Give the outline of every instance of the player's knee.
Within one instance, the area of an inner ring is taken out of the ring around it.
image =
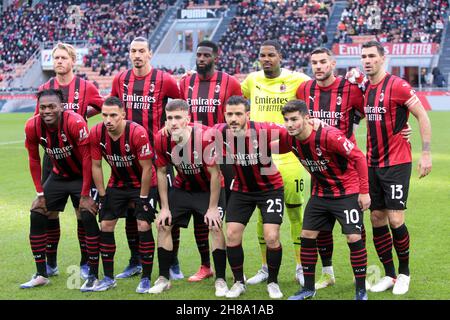
[[[387,216],[381,211],[373,211],[370,216],[371,224],[372,222],[373,227],[380,227],[386,225],[387,225],[388,221]]]
[[[302,238],[315,239],[317,238],[318,232],[319,231],[306,230],[302,230],[301,235]]]
[[[101,223],[101,231],[106,232],[114,232],[115,227],[117,220],[103,220]]]
[[[150,230],[151,226],[147,221],[143,220],[137,219],[138,231],[140,232],[144,232]]]
[[[280,246],[280,233],[277,231],[279,230],[272,230],[264,233],[264,238],[266,241],[267,246],[270,248],[276,248]]]
[[[350,243],[354,243],[360,240],[361,239],[361,235],[359,234],[348,234],[347,236],[346,234],[347,242]]]
[[[47,219],[48,221],[47,215],[39,210],[40,209],[35,210],[37,209],[30,211],[30,221],[31,229],[34,229],[45,230]]]
[[[59,217],[59,212],[57,211],[50,211],[52,212],[48,212],[48,218],[52,220],[60,218]]]
[[[404,219],[404,215],[402,214],[395,214],[397,215],[390,216],[389,221],[390,227],[394,229],[398,228],[402,225],[403,225],[405,221]]]
[[[242,235],[240,231],[231,227],[227,228],[227,236],[226,240],[229,245],[235,245],[239,243]]]

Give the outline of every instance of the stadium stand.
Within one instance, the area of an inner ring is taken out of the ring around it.
[[[331,5],[333,1],[328,0],[322,1],[308,0],[279,2],[265,2],[252,0],[241,2],[238,7],[236,16],[220,41],[220,46],[222,53],[219,68],[231,74],[252,72],[258,68],[257,62],[259,46],[265,39],[280,39],[284,45],[283,54],[285,60],[285,67],[292,69],[299,69],[308,65],[309,51],[323,43]]]
[[[406,43],[441,43],[446,17],[446,12],[449,5],[448,0],[405,0],[401,1],[385,0],[378,1],[374,0],[349,0],[346,8],[342,14],[333,42],[338,43],[352,43],[354,40],[354,36],[375,35],[380,42]]]
[[[24,64],[39,47],[41,43],[62,41],[66,42],[83,41],[88,41],[91,50],[84,63],[94,70],[105,75],[109,75],[117,71],[122,67],[127,67],[129,39],[139,36],[148,37],[149,33],[156,27],[162,14],[166,10],[168,1],[160,0],[151,1],[137,0],[111,3],[98,0],[90,0],[88,1],[49,1],[32,7],[26,2],[21,6],[10,5],[0,16],[0,61],[12,68],[17,64]]]

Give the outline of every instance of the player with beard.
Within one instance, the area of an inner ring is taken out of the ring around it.
[[[365,286],[367,255],[365,245],[361,238],[361,231],[363,220],[363,211],[369,208],[370,202],[367,166],[365,157],[355,144],[345,137],[343,132],[326,124],[317,126],[310,123],[310,111],[303,100],[291,100],[283,107],[282,111],[287,131],[280,131],[280,137],[278,141],[279,153],[293,152],[311,175],[312,181],[311,196],[306,206],[301,237],[301,260],[304,273],[305,284],[301,290],[288,300],[305,300],[314,297],[316,292],[314,287],[315,267],[317,260],[317,252],[316,239],[320,230],[330,230],[334,225],[334,219],[330,219],[330,215],[338,220],[346,237],[350,252],[350,261],[356,281],[356,289],[355,300],[367,300],[367,294]]]
[[[252,121],[284,123],[281,113],[281,109],[288,101],[296,98],[296,91],[301,83],[310,79],[306,74],[294,72],[281,67],[282,56],[280,42],[273,40],[268,40],[263,42],[260,48],[259,57],[263,70],[249,74],[241,86],[243,95],[249,99],[251,104],[250,115]],[[305,170],[299,164],[297,158],[291,153],[281,155],[273,154],[273,159],[283,178],[286,210],[290,223],[291,239],[293,243],[296,263],[295,277],[299,283],[303,283],[303,278],[300,260],[300,239],[303,211],[305,178],[309,178],[305,174]],[[262,259],[262,267],[253,278],[248,279],[247,284],[253,284],[260,283],[268,278],[268,271],[266,257],[266,245],[264,239],[261,215],[258,215],[257,230]]]
[[[152,56],[152,52],[149,46],[148,40],[142,37],[137,37],[131,42],[129,50],[129,56],[133,65],[132,69],[126,70],[119,73],[114,78],[110,95],[117,97],[123,102],[127,120],[131,120],[143,126],[147,131],[151,146],[154,146],[153,136],[164,126],[165,118],[164,108],[169,98],[179,98],[180,94],[176,80],[171,75],[167,73],[152,67],[150,63]],[[139,239],[136,218],[134,214],[134,209],[129,208],[126,220],[126,232],[128,243],[131,253],[129,264],[124,271],[116,276],[118,279],[131,277],[142,272],[142,267],[139,261]]]
[[[308,107],[310,116],[321,120],[328,124],[341,130],[350,141],[356,143],[353,133],[354,129],[363,115],[363,94],[356,84],[352,84],[344,78],[334,76],[336,62],[331,51],[326,48],[317,48],[312,51],[310,60],[314,79],[302,83],[297,90],[297,98],[304,101]],[[322,263],[322,275],[315,285],[316,290],[324,288],[335,284],[335,278],[332,264],[333,242],[332,230],[328,231],[322,230],[319,234],[317,240],[317,245]],[[363,224],[362,236],[364,242],[365,240],[365,230]]]
[[[66,110],[71,110],[79,114],[85,119],[100,112],[103,100],[98,90],[93,83],[75,75],[73,70],[76,62],[76,50],[72,45],[65,43],[59,43],[52,49],[53,69],[56,75],[44,84],[39,87],[39,91],[49,89],[61,89],[63,93],[63,108]],[[59,272],[57,265],[57,250],[60,238],[60,224],[58,212],[50,212],[48,216],[47,230],[48,238],[48,245],[46,253],[47,265],[47,272],[49,276],[57,275]],[[86,230],[82,222],[81,216],[77,215],[78,237],[81,252],[80,269],[81,278],[86,279],[89,271],[88,262],[88,256],[85,239],[87,237],[96,235],[87,235]],[[51,172],[53,166],[50,159],[47,154],[44,154],[42,176],[42,181],[46,181]],[[39,114],[39,106],[37,103],[35,114]],[[97,191],[93,189],[90,194],[94,195]]]
[[[216,43],[206,40],[198,43],[196,57],[196,66],[197,72],[184,77],[180,80],[180,86],[181,98],[187,101],[190,108],[190,113],[192,122],[211,127],[218,123],[224,123],[225,104],[229,97],[242,95],[240,84],[237,79],[224,72],[215,70],[218,59],[219,50]],[[208,226],[199,219],[199,215],[194,215],[194,232],[196,241],[201,257],[201,265],[197,273],[188,278],[190,282],[200,281],[212,276],[213,272],[210,266],[210,259],[208,239]],[[233,170],[231,165],[222,164],[220,167],[225,180],[225,186],[226,198],[228,201],[231,190],[230,189],[233,178]]]
[[[378,41],[370,41],[362,45],[361,58],[364,70],[369,80],[369,84],[365,92],[364,111],[367,122],[367,158],[369,170],[369,184],[372,203],[370,208],[373,231],[373,238],[376,250],[385,270],[386,275],[370,288],[371,292],[381,292],[393,288],[393,293],[400,295],[408,292],[410,281],[409,258],[409,233],[405,223],[405,213],[412,167],[411,142],[402,138],[401,131],[406,126],[410,112],[418,121],[422,143],[422,152],[418,162],[419,179],[426,176],[432,171],[431,146],[431,125],[428,115],[414,91],[406,81],[394,75],[387,73],[384,67],[385,55],[383,46]],[[398,276],[396,276],[392,252],[392,245],[395,249],[399,260]]]
[[[91,159],[89,149],[89,137],[87,124],[80,115],[64,110],[63,105],[64,100],[62,91],[58,89],[46,89],[38,92],[37,96],[39,108],[39,114],[28,120],[25,126],[25,144],[29,157],[30,172],[37,192],[37,197],[32,206],[30,216],[30,243],[37,268],[37,272],[30,281],[20,286],[25,289],[49,284],[46,260],[49,239],[47,226],[49,213],[63,211],[69,197],[78,216],[91,215],[96,213],[95,201],[88,195],[91,184]],[[45,182],[41,178],[41,169],[39,151],[39,144],[45,149],[51,160],[53,166],[51,174]],[[94,220],[93,227],[98,226]]]

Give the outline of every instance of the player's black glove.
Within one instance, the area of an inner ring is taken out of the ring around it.
[[[146,218],[142,220],[145,220],[151,223],[153,222],[156,216],[156,212],[150,204],[148,198],[140,198],[136,203],[135,213],[137,218],[141,218],[139,217]]]

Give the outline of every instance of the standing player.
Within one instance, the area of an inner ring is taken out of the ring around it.
[[[169,98],[179,98],[179,90],[175,79],[167,73],[151,67],[150,62],[152,55],[147,39],[141,37],[137,37],[131,42],[129,52],[130,59],[134,68],[118,73],[115,77],[112,86],[111,95],[119,98],[124,106],[126,115],[126,119],[131,120],[143,126],[147,131],[151,146],[153,147],[153,136],[163,127],[165,119],[164,108]],[[137,222],[135,217],[133,208],[129,208],[126,220],[126,232],[129,246],[131,253],[129,264],[124,271],[116,276],[118,279],[125,278],[138,274],[143,270],[139,260],[138,248],[139,248],[137,229]]]
[[[305,81],[299,87],[297,91],[297,98],[304,101],[308,107],[309,111],[311,117],[319,119],[331,126],[338,128],[352,143],[356,143],[353,133],[354,128],[359,124],[359,120],[363,115],[363,104],[364,100],[363,93],[356,84],[352,84],[344,78],[334,76],[336,62],[331,51],[326,48],[317,48],[311,52],[310,59],[314,80]],[[318,236],[317,241],[317,245],[322,263],[322,274],[315,286],[316,290],[324,288],[335,283],[335,279],[332,264],[333,243],[332,230],[330,231],[321,231]],[[365,231],[363,223],[361,236],[365,242]]]
[[[225,148],[223,152],[227,158],[233,160],[235,175],[232,191],[226,210],[227,236],[227,254],[229,263],[233,273],[235,282],[226,295],[227,298],[236,298],[245,292],[243,264],[244,264],[244,253],[242,245],[243,232],[256,206],[260,209],[262,215],[264,236],[267,245],[266,252],[268,271],[267,288],[270,298],[282,298],[283,296],[278,284],[278,274],[282,258],[282,247],[280,241],[280,231],[284,210],[284,194],[282,177],[272,161],[269,145],[271,140],[278,139],[279,125],[250,121],[250,107],[248,101],[240,96],[233,96],[227,102],[225,115],[226,123],[214,126],[220,132],[216,140],[216,148]]]
[[[25,144],[28,151],[30,171],[37,193],[37,199],[32,203],[30,218],[31,222],[30,231],[30,242],[36,265],[38,271],[29,282],[22,284],[20,288],[30,288],[47,284],[49,275],[47,271],[45,253],[48,247],[48,236],[47,232],[48,216],[50,212],[63,211],[69,195],[78,217],[81,207],[94,214],[96,210],[94,201],[89,197],[89,193],[91,182],[91,160],[89,150],[89,138],[87,125],[81,116],[72,112],[64,112],[63,105],[64,98],[61,89],[46,89],[38,92],[37,96],[39,108],[39,113],[27,121],[25,128],[26,139]],[[52,172],[42,186],[39,150],[39,144],[43,147],[51,159],[53,166]]]
[[[242,91],[244,96],[250,99],[251,105],[250,116],[253,121],[284,123],[280,112],[285,103],[296,98],[296,91],[301,83],[310,79],[306,74],[290,71],[281,67],[281,46],[277,41],[268,40],[262,43],[259,54],[259,60],[263,68],[262,71],[251,73],[242,84]],[[300,236],[304,197],[304,169],[298,165],[298,159],[290,153],[283,155],[273,155],[274,162],[282,174],[285,191],[285,199],[286,211],[290,220],[291,238],[294,244],[297,265],[296,270],[296,278],[301,284],[303,280],[300,259]],[[261,215],[258,215],[257,229],[262,257],[263,266],[254,277],[248,279],[247,283],[254,284],[264,281],[268,278],[268,273],[265,252],[266,252],[262,226]]]
[[[171,236],[171,230],[174,225],[187,228],[191,214],[201,216],[205,224],[212,229],[213,258],[216,272],[215,291],[216,297],[224,297],[228,290],[225,280],[226,258],[225,241],[222,229],[223,210],[225,203],[225,194],[223,190],[223,179],[219,167],[214,158],[213,147],[208,153],[208,141],[204,136],[209,128],[200,124],[190,123],[189,106],[184,100],[177,99],[167,103],[166,110],[168,135],[163,135],[161,131],[155,138],[155,147],[157,155],[157,162],[158,188],[161,201],[161,211],[157,218],[158,234],[158,255],[160,270],[160,276],[148,293],[158,294],[170,288],[169,267],[173,258],[173,244]],[[174,165],[178,173],[174,182],[174,186],[169,192],[166,177],[166,167],[170,164]]]
[[[361,238],[361,232],[363,221],[363,212],[370,206],[367,166],[364,154],[339,130],[327,125],[314,128],[310,121],[310,111],[303,100],[294,100],[287,103],[282,110],[287,131],[281,132],[279,143],[279,152],[283,153],[292,151],[312,176],[312,193],[305,210],[301,240],[301,258],[305,281],[304,288],[292,296],[288,300],[303,300],[313,298],[316,292],[314,283],[317,254],[316,238],[321,230],[331,230],[337,218],[346,237],[350,251],[350,259],[356,281],[356,300],[368,300],[365,285],[367,258],[365,245]]]
[[[44,84],[39,87],[39,91],[49,89],[61,89],[63,93],[63,108],[66,110],[71,110],[79,114],[86,120],[90,116],[100,112],[103,100],[97,89],[92,83],[81,78],[75,75],[73,71],[76,61],[76,50],[72,45],[64,43],[59,43],[52,49],[53,69],[56,75]],[[47,272],[49,276],[57,275],[59,272],[57,265],[57,252],[60,236],[60,224],[58,212],[50,212],[48,216],[47,230],[48,238],[48,242],[46,254],[47,262]],[[86,279],[88,275],[88,257],[85,240],[86,232],[80,216],[78,214],[77,219],[78,238],[81,252],[80,268],[81,278]],[[52,164],[47,154],[44,154],[42,180],[44,183],[52,171]],[[37,105],[35,114],[39,114],[39,105]]]
[[[410,278],[409,265],[409,233],[405,223],[405,212],[412,164],[411,147],[409,141],[402,138],[401,131],[406,125],[410,112],[417,118],[422,140],[422,153],[418,163],[419,178],[426,177],[432,170],[431,149],[431,125],[427,113],[409,83],[398,77],[387,73],[384,67],[385,57],[383,45],[373,40],[363,44],[361,56],[363,68],[370,82],[365,94],[364,110],[367,121],[367,157],[369,169],[370,195],[372,199],[371,210],[371,220],[373,228],[374,243],[379,257],[384,267],[386,275],[370,289],[374,292],[381,292],[393,287],[393,294],[405,294],[409,289]],[[392,253],[392,239],[399,261],[399,275],[396,277]]]
[[[196,56],[196,65],[197,73],[182,78],[180,82],[180,88],[181,98],[187,101],[190,107],[190,112],[192,121],[210,127],[216,124],[225,122],[224,115],[225,103],[229,97],[236,95],[241,96],[242,94],[238,80],[224,72],[215,70],[219,52],[218,47],[214,42],[206,40],[198,44]],[[194,231],[197,244],[201,257],[201,266],[197,273],[187,279],[190,281],[200,281],[213,275],[212,269],[210,268],[208,234],[208,229],[207,225],[203,223],[202,218],[199,222],[199,215],[194,215]],[[228,201],[233,176],[232,165],[221,164],[221,170],[225,180],[225,186],[226,198]]]
[[[142,278],[136,290],[137,293],[147,293],[151,286],[151,276],[153,263],[154,241],[151,225],[155,217],[156,191],[156,180],[152,163],[153,153],[147,132],[143,127],[131,121],[125,120],[125,111],[121,101],[115,97],[108,97],[102,107],[103,123],[98,124],[91,129],[92,176],[100,196],[100,209],[101,231],[99,243],[105,278],[99,282],[95,277],[90,277],[82,287],[82,291],[104,291],[117,286],[114,277],[114,257],[116,249],[114,234],[115,225],[120,217],[124,216],[130,203],[133,205],[138,223],[139,247],[140,258],[143,266]],[[111,175],[106,191],[104,186],[102,166],[101,161],[103,156],[111,167]]]

